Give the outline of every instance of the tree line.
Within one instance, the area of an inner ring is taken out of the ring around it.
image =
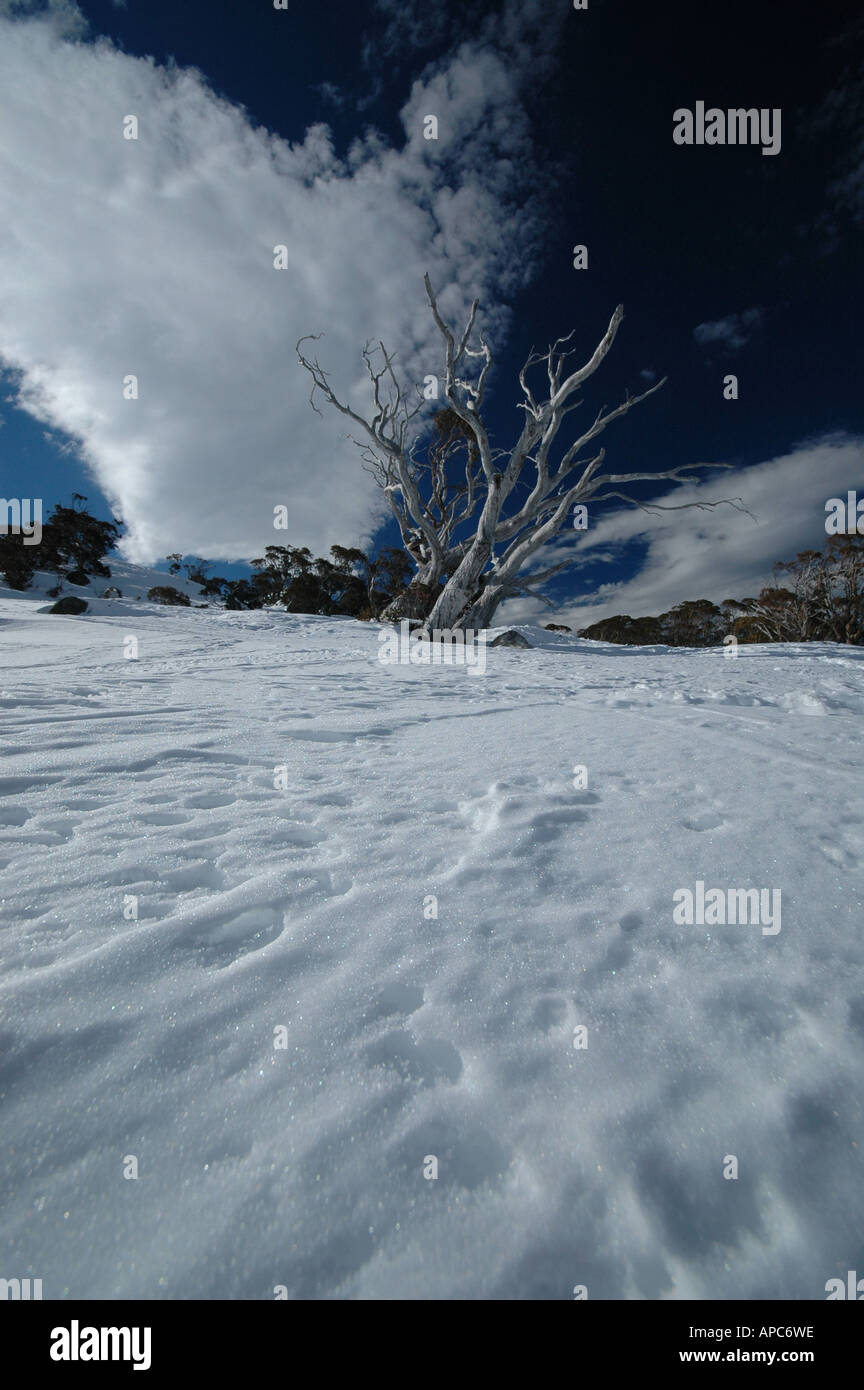
[[[806,550],[774,567],[773,580],[755,598],[727,599],[718,605],[706,599],[686,601],[657,616],[616,615],[578,630],[578,637],[623,644],[699,647],[719,646],[730,633],[741,643],[826,641],[864,646],[864,535],[831,535],[822,551]],[[263,555],[252,560],[250,578],[231,579],[208,573],[212,564],[193,556],[185,562],[179,553],[167,556],[170,577],[185,571],[188,581],[198,584],[201,598],[217,600],[231,611],[281,605],[291,613],[352,617],[362,621],[390,617],[416,583],[416,571],[410,554],[396,547],[384,547],[372,556],[357,548],[332,545],[328,557],[315,557],[307,547],[268,545]],[[94,578],[111,578],[107,557],[121,536],[122,522],[98,520],[83,508],[86,498],[75,493],[70,507],[57,504],[42,527],[41,545],[27,547],[21,534],[0,535],[0,573],[11,588],[26,591],[38,569],[57,577],[48,595],[57,598],[64,583],[84,587]],[[147,598],[159,603],[189,606],[189,595],[169,584],[151,587]]]
[[[374,557],[359,549],[332,545],[328,557],[314,557],[307,547],[269,545],[262,556],[250,561],[254,572],[250,578],[230,579],[209,573],[211,563],[193,556],[185,564],[180,554],[168,555],[169,575],[176,576],[183,568],[189,581],[199,585],[201,597],[218,599],[229,610],[252,609],[281,604],[288,612],[353,617],[363,621],[377,617],[405,591],[414,570],[409,555],[397,548],[383,547]],[[79,587],[89,585],[93,578],[112,578],[107,556],[120,539],[122,522],[98,520],[84,509],[85,496],[74,493],[71,506],[56,505],[43,525],[40,545],[25,545],[21,533],[0,534],[0,573],[9,587],[22,591],[30,588],[37,570],[57,577],[47,595],[58,598],[64,583]],[[189,606],[189,595],[169,584],[151,587],[147,598],[168,605]]]
[[[732,635],[741,643],[829,641],[864,646],[864,536],[853,534],[830,536],[823,551],[804,550],[792,561],[777,563],[772,584],[762,588],[757,598],[725,599],[719,606],[705,599],[684,602],[659,615],[636,618],[619,614],[579,630],[579,637],[624,644],[708,647],[720,644],[725,636]]]

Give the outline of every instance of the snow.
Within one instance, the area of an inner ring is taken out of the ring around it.
[[[584,1284],[591,1299],[821,1299],[828,1279],[864,1267],[861,1221],[864,807],[856,751],[864,715],[864,649],[823,645],[704,650],[614,647],[519,625],[536,650],[486,650],[487,670],[380,665],[377,625],[280,613],[161,608],[134,596],[172,578],[111,564],[123,600],[94,600],[86,617],[47,616],[43,597],[0,590],[0,1011],[4,1277],[42,1277],[45,1298],[256,1298],[423,1299],[569,1299]],[[680,926],[673,921],[673,893],[702,881],[710,887],[782,889],[782,931],[765,936],[758,925]],[[123,657],[128,635],[138,638],[138,661]],[[738,1157],[738,1179],[722,1176],[728,1155]]]

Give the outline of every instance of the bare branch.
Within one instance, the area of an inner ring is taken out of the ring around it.
[[[590,498],[594,503],[617,499],[647,512],[706,510],[726,504],[750,514],[739,498],[669,504],[640,501],[621,488],[637,482],[697,483],[701,469],[731,467],[725,464],[693,464],[659,472],[603,473],[605,450],[586,458],[587,447],[610,425],[660,390],[666,378],[608,410],[603,406],[587,429],[564,449],[556,468],[550,462],[565,419],[583,403],[578,389],[598,370],[612,346],[624,316],[620,304],[612,315],[605,333],[583,365],[568,373],[566,364],[574,355],[574,331],[555,340],[545,352],[530,351],[518,375],[524,424],[511,450],[494,449],[481,414],[494,357],[482,333],[476,333],[479,304],[475,298],[459,335],[444,321],[428,273],[424,277],[425,293],[443,348],[443,400],[459,428],[439,427],[437,439],[424,430],[420,414],[426,403],[418,388],[408,389],[397,372],[397,360],[380,341],[367,341],[362,354],[369,380],[371,411],[366,419],[335,395],[327,370],[302,347],[314,334],[298,340],[298,360],[313,380],[309,399],[318,413],[317,395],[360,428],[363,465],[386,495],[404,545],[418,567],[416,582],[427,594],[443,584],[426,623],[436,627],[487,626],[502,596],[532,592],[568,565],[568,560],[532,574],[521,573],[539,550],[560,534],[574,505]],[[545,367],[546,396],[532,385],[531,374],[539,366]]]

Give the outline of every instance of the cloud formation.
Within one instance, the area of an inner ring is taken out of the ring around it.
[[[369,537],[383,514],[381,500],[336,416],[317,417],[308,404],[310,382],[296,361],[295,342],[303,333],[327,333],[317,349],[342,397],[365,409],[368,385],[359,354],[368,338],[397,350],[409,381],[440,369],[440,348],[421,287],[428,269],[446,314],[458,320],[475,294],[489,306],[522,285],[530,271],[536,209],[515,215],[514,202],[531,153],[526,119],[519,100],[523,71],[496,49],[469,42],[418,78],[401,113],[406,141],[397,150],[370,131],[340,158],[325,125],[313,125],[297,145],[252,124],[243,110],[214,95],[201,74],[122,54],[107,41],[80,42],[74,5],[53,0],[42,18],[20,18],[32,6],[0,0],[0,179],[7,193],[0,236],[0,355],[18,383],[20,403],[48,427],[75,436],[100,487],[128,526],[127,557],[144,563],[177,548],[236,560],[256,554],[272,540],[307,544],[316,552]],[[272,532],[273,507],[289,506],[289,532]],[[431,112],[439,119],[439,141],[424,140],[422,119]],[[500,337],[507,321],[499,309],[484,324]],[[138,377],[138,400],[123,399],[123,379]],[[273,269],[276,245],[288,247],[288,269]],[[138,118],[138,140],[122,137],[127,115]]]

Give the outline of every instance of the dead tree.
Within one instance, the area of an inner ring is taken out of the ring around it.
[[[576,505],[616,498],[647,510],[707,509],[721,503],[686,503],[679,508],[641,502],[620,489],[635,482],[695,482],[693,470],[725,464],[694,464],[660,472],[601,472],[606,450],[584,456],[608,425],[659,390],[666,378],[610,410],[601,409],[592,424],[553,458],[553,449],[565,418],[582,404],[578,390],[595,373],[612,346],[623,318],[623,306],[618,306],[601,341],[581,368],[565,371],[572,332],[542,353],[531,352],[519,375],[525,424],[511,450],[494,449],[483,417],[484,396],[493,358],[481,333],[472,344],[479,301],[472,304],[464,330],[458,337],[443,320],[427,273],[424,282],[432,314],[444,344],[443,397],[449,429],[439,429],[439,440],[421,452],[420,413],[428,403],[418,387],[407,387],[396,375],[394,359],[381,342],[362,351],[371,384],[372,407],[368,419],[337,398],[325,369],[301,350],[309,336],[297,342],[298,361],[312,376],[311,404],[319,390],[327,403],[358,426],[363,436],[356,440],[367,467],[387,497],[405,547],[418,568],[406,595],[384,611],[383,617],[420,616],[428,629],[488,628],[499,605],[506,598],[529,593],[552,605],[537,589],[572,562],[569,558],[542,570],[528,568],[537,553],[562,532]],[[530,372],[545,364],[546,378],[539,399],[527,378]],[[527,485],[527,496],[511,503],[517,484]],[[721,499],[734,506],[741,499]]]

